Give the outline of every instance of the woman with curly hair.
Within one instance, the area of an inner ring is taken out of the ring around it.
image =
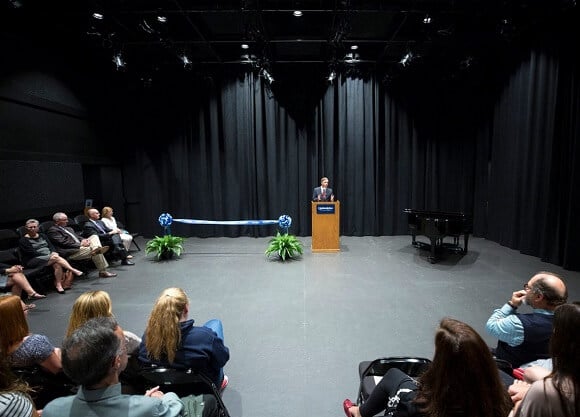
[[[227,385],[228,379],[223,372],[223,367],[229,359],[229,350],[224,344],[222,321],[216,319],[210,320],[202,326],[194,326],[194,320],[188,318],[189,310],[189,301],[185,292],[179,288],[168,288],[161,293],[154,306],[149,318],[141,343],[139,353],[139,360],[146,364],[155,364],[180,369],[192,369],[205,373],[219,388],[224,389]]]
[[[500,378],[498,370],[489,348],[478,333],[470,326],[460,321],[444,317],[435,335],[435,353],[432,361],[428,368],[416,381],[401,371],[395,368],[390,369],[372,392],[367,401],[359,407],[346,400],[343,403],[347,417],[372,417],[385,409],[388,416],[457,417],[506,417],[511,407],[511,401]]]

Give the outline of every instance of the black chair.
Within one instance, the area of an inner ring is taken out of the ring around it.
[[[20,238],[19,234],[13,229],[0,229],[0,250],[9,249],[18,246],[18,242]]]
[[[138,251],[142,251],[141,250],[138,244],[135,239],[136,237],[140,236],[140,233],[136,233],[130,232],[130,235],[133,237],[132,242],[138,250]],[[118,221],[117,220],[117,225],[119,229],[123,229],[126,230],[124,224]]]
[[[155,365],[142,367],[141,374],[145,381],[147,387],[160,386],[160,389],[165,392],[173,392],[181,397],[185,397],[191,394],[195,395],[206,394],[212,395],[215,399],[217,404],[220,417],[229,417],[229,413],[221,397],[219,390],[211,379],[202,373],[190,369],[186,370],[182,370],[156,366]]]
[[[89,219],[86,215],[82,214],[78,215],[77,215],[73,217],[74,222],[82,228],[85,222],[89,221]]]
[[[366,401],[376,386],[381,377],[383,377],[389,369],[396,368],[402,371],[408,375],[414,378],[418,377],[428,366],[432,360],[420,357],[385,357],[376,359],[372,361],[364,361],[359,363],[359,374],[360,380],[359,391],[357,397],[357,403],[360,405]]]
[[[47,221],[41,222],[39,226],[39,231],[43,233],[47,233],[48,229],[54,225],[55,224],[53,220],[49,220]]]
[[[27,383],[34,390],[31,395],[37,409],[42,409],[49,402],[56,398],[73,395],[77,392],[77,385],[73,382],[62,372],[56,374],[46,371],[39,366],[33,366],[31,367],[19,367],[11,368],[12,372],[20,379]]]

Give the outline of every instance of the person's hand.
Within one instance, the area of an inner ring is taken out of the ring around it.
[[[10,274],[22,272],[24,268],[20,265],[13,265],[12,267],[5,269],[5,271],[7,275]]]
[[[332,194],[330,198],[330,202],[331,200],[333,203],[334,199],[334,195]]]
[[[514,380],[513,384],[508,387],[508,392],[514,404],[522,400],[529,389],[531,385],[524,381],[518,380]]]
[[[59,257],[59,254],[56,252],[51,252],[49,259],[51,260],[55,259]]]
[[[526,295],[527,294],[525,290],[520,290],[512,293],[512,296],[509,302],[514,308],[521,306]]]
[[[164,393],[163,392],[159,390],[159,386],[156,386],[146,391],[144,395],[147,396],[152,397],[159,398],[163,397]]]

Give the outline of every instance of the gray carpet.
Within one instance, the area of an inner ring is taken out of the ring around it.
[[[223,320],[226,345],[230,348],[231,358],[225,369],[231,381],[223,396],[232,417],[250,417],[343,416],[341,401],[348,396],[355,401],[358,385],[357,363],[383,356],[408,355],[431,357],[433,350],[433,334],[439,320],[445,316],[455,317],[472,325],[491,346],[496,342],[485,333],[484,325],[492,310],[503,303],[537,271],[547,270],[562,274],[568,284],[570,300],[580,300],[580,272],[571,272],[483,239],[470,238],[470,251],[464,256],[450,255],[438,263],[429,264],[426,253],[410,246],[411,236],[389,237],[341,237],[341,252],[333,254],[311,254],[309,238],[302,238],[306,251],[301,259],[284,263],[269,260],[263,255],[269,238],[191,238],[186,241],[184,254],[177,260],[157,262],[142,252],[133,252],[137,265],[111,267],[119,276],[113,279],[98,279],[95,270],[87,277],[76,282],[74,288],[65,295],[50,293],[29,315],[31,330],[48,336],[55,345],[61,344],[71,306],[77,296],[87,290],[101,289],[110,292],[116,317],[125,329],[142,335],[152,304],[162,289],[172,286],[183,287],[190,297],[192,317],[199,323],[215,317]],[[145,239],[139,239],[141,248],[145,247]]]

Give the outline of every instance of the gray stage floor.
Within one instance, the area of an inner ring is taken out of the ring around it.
[[[231,381],[223,396],[232,417],[250,417],[343,416],[341,403],[346,396],[355,399],[358,387],[358,362],[382,356],[407,355],[431,357],[433,352],[433,334],[440,318],[450,316],[465,321],[478,330],[490,345],[496,342],[485,333],[484,325],[492,310],[502,304],[538,270],[547,270],[562,274],[567,282],[571,301],[580,299],[580,272],[571,272],[483,239],[471,238],[469,252],[464,256],[452,255],[437,264],[428,264],[425,252],[420,252],[410,245],[410,236],[390,237],[341,237],[341,252],[333,254],[313,254],[310,250],[310,238],[301,238],[306,250],[301,260],[282,263],[269,260],[263,255],[269,238],[191,238],[186,241],[185,252],[180,259],[159,263],[141,252],[133,252],[137,265],[112,267],[119,275],[114,279],[98,279],[94,271],[86,278],[77,281],[73,289],[65,295],[50,293],[29,315],[31,331],[48,335],[54,344],[60,345],[67,323],[70,308],[76,297],[84,291],[99,289],[108,291],[112,297],[115,315],[125,329],[142,335],[152,304],[162,289],[172,286],[184,287],[190,298],[192,316],[200,324],[213,317],[223,320],[226,345],[230,348],[231,358],[225,369]]]

